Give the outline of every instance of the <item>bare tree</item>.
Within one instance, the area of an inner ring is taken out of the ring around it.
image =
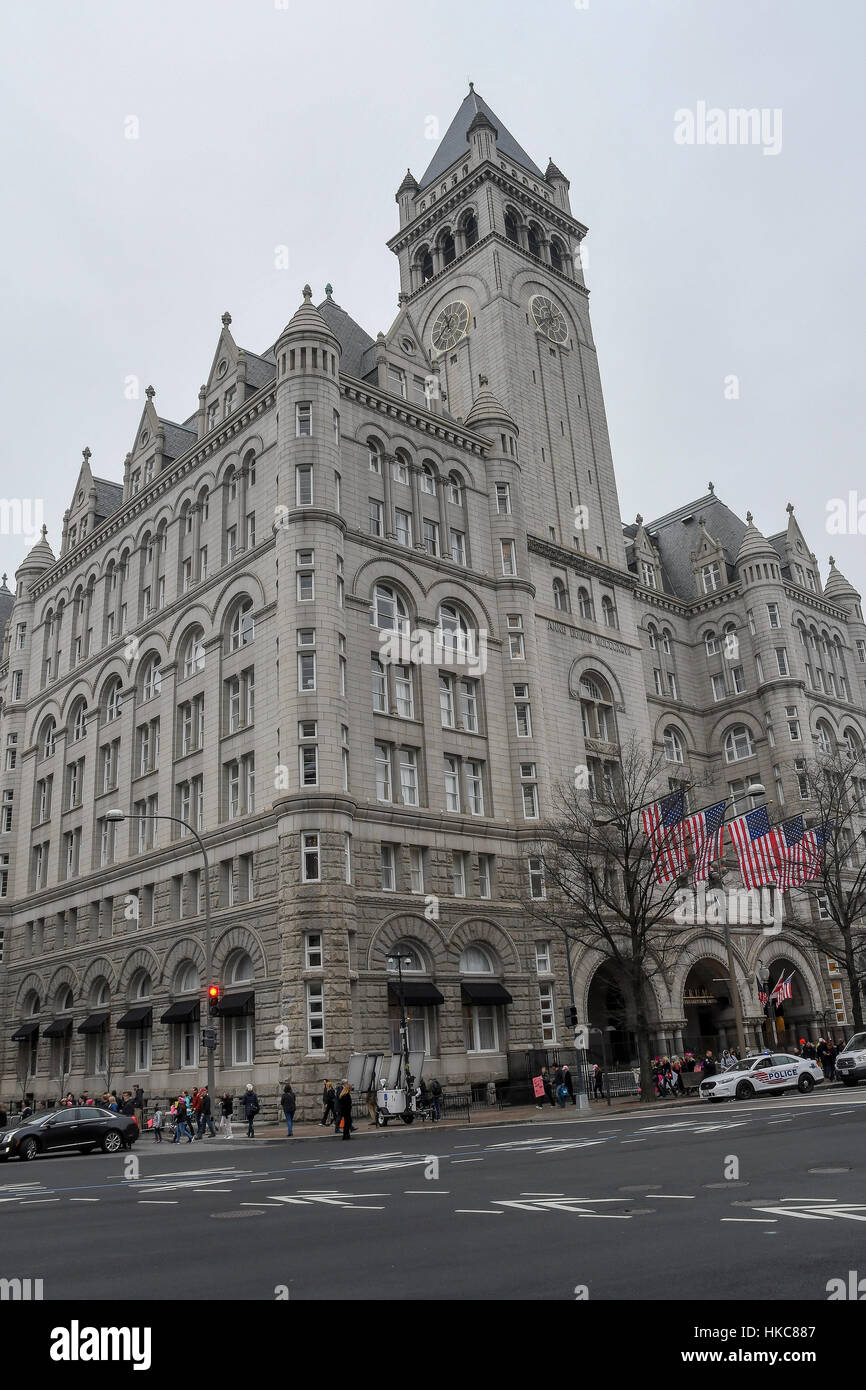
[[[584,787],[585,778],[576,777],[576,785],[559,787],[553,811],[533,852],[542,860],[547,896],[530,899],[527,905],[535,915],[610,961],[635,1027],[640,1065],[642,1102],[654,1100],[650,1015],[653,977],[666,971],[677,931],[672,921],[678,886],[676,877],[662,883],[656,882],[652,850],[638,811],[669,794],[670,765],[658,750],[646,749],[634,735],[621,747],[618,768],[604,787]]]
[[[858,1031],[863,1029],[863,1009],[860,985],[866,966],[866,835],[863,828],[866,811],[866,759],[861,749],[846,745],[808,762],[805,770],[811,807],[809,820],[824,833],[824,852],[818,877],[802,885],[802,891],[828,915],[824,921],[816,913],[811,921],[798,921],[786,914],[785,932],[838,962],[848,981],[852,1005],[853,1025]]]
[[[16,1078],[19,1085],[22,1103],[22,1110],[26,1099],[27,1084],[35,1074],[31,1068],[31,1049],[28,1041],[20,1049],[16,1068]]]

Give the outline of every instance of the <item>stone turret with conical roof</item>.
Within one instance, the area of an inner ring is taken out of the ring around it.
[[[755,525],[751,511],[746,511],[746,529],[735,560],[735,566],[740,581],[744,586],[752,583],[773,581],[777,583],[781,582],[781,570],[779,554],[772,544]]]
[[[829,601],[851,613],[857,610],[861,602],[861,596],[854,587],[836,567],[834,556],[829,556],[829,563],[830,568],[827,580],[823,590],[825,598]]]
[[[7,627],[14,601],[14,597],[7,584],[7,576],[4,572],[0,586],[0,649],[3,653],[3,661],[8,658],[9,637],[11,629]]]

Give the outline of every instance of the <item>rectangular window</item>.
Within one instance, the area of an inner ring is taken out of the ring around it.
[[[714,562],[701,568],[701,579],[704,594],[714,592],[722,586],[721,573],[719,564]]]
[[[395,891],[396,885],[395,879],[394,848],[393,844],[384,843],[380,844],[380,886],[383,891]]]
[[[423,522],[423,539],[426,552],[432,557],[437,557],[439,554],[439,528],[438,523],[425,519]]]
[[[866,642],[862,639],[856,639],[856,648],[857,658],[860,663],[866,663]]]
[[[400,509],[395,509],[396,537],[399,544],[410,548],[412,544],[412,518],[410,513]]]
[[[522,615],[510,614],[507,617],[507,623],[510,660],[525,660],[525,653]]]
[[[788,661],[786,649],[783,647],[775,649],[778,671],[781,676],[785,676],[789,674]]]
[[[298,402],[296,405],[296,437],[308,437],[312,435],[312,407],[310,402]]]
[[[800,727],[799,720],[797,716],[797,708],[794,706],[788,706],[785,710],[790,740],[796,742],[801,741]]]
[[[320,841],[318,832],[301,832],[302,883],[320,882]]]
[[[515,546],[513,540],[500,540],[502,574],[505,576],[512,576],[516,575],[516,557]]]
[[[506,482],[499,482],[495,484],[496,493],[496,511],[498,515],[511,515],[510,485]]]
[[[401,796],[404,805],[413,806],[418,806],[418,783],[417,750],[405,747],[400,749],[400,766]]]
[[[679,697],[676,677],[674,673],[668,671],[668,680],[670,695],[673,700],[678,700]]]
[[[440,674],[439,679],[441,727],[453,728],[455,724],[454,711],[454,682],[453,677]]]
[[[298,657],[298,688],[300,692],[312,692],[316,690],[316,652],[299,652]]]
[[[466,897],[465,853],[461,851],[452,851],[452,861],[451,876],[452,892],[455,897]]]
[[[523,683],[513,685],[514,704],[516,731],[519,738],[527,738],[532,737],[531,708],[528,697],[528,685]]]
[[[479,896],[484,899],[489,899],[492,895],[491,885],[492,883],[492,856],[488,854],[478,854],[478,860],[479,882]]]
[[[785,803],[784,786],[781,771],[778,765],[773,767],[776,790],[777,803],[782,807]]]
[[[469,732],[478,732],[477,682],[472,679],[460,679],[458,686],[459,719],[463,729]]]
[[[777,603],[768,603],[767,608],[769,624],[772,629],[778,629],[781,625],[779,608]]]
[[[382,530],[382,514],[383,510],[382,503],[374,499],[369,499],[369,530],[371,535],[375,537],[381,537],[383,533]]]
[[[460,791],[459,758],[446,755],[444,759],[445,792],[446,802],[446,810],[459,812],[461,808]]]
[[[312,467],[308,465],[296,465],[296,506],[307,506],[312,504],[313,498]]]
[[[350,832],[344,832],[344,874],[346,883],[350,885],[352,881],[351,862],[351,849],[352,837]]]
[[[376,656],[371,656],[371,681],[373,708],[374,712],[388,713],[387,700],[387,689],[385,668],[380,660]]]
[[[483,778],[482,773],[483,766],[481,762],[470,760],[465,763],[467,797],[470,813],[477,816],[484,816]]]
[[[422,847],[412,846],[409,849],[409,863],[410,893],[417,895],[423,895],[425,890],[424,861],[424,851]]]
[[[662,696],[664,693],[664,687],[661,669],[655,667],[653,670],[655,693]]]
[[[387,369],[387,378],[388,390],[404,399],[406,398],[406,380],[405,373],[399,368],[389,365]]]
[[[334,408],[333,415],[334,441],[338,447],[340,443],[340,413]]]
[[[300,783],[302,787],[316,786],[318,782],[318,750],[315,744],[301,745],[299,749],[299,759]]]
[[[551,1044],[556,1043],[556,1035],[553,985],[549,983],[540,983],[539,988],[541,1030],[542,1043]]]
[[[736,693],[743,693],[745,690],[745,683],[744,668],[741,666],[732,668],[731,675],[733,687]]]
[[[459,565],[464,566],[466,562],[465,547],[465,537],[463,532],[451,528],[449,532],[450,544],[450,551],[452,562]]]
[[[318,933],[308,933],[305,937],[305,960],[307,969],[323,969],[323,952],[322,935]]]
[[[759,685],[764,682],[764,673],[762,659],[760,655],[756,654],[755,659],[756,677]]]
[[[307,982],[306,987],[307,1015],[307,1046],[309,1054],[324,1052],[325,1047],[323,982]]]
[[[641,562],[641,571],[643,586],[650,589],[656,589],[656,578],[655,569],[653,565],[645,561]]]
[[[724,676],[721,674],[714,674],[711,678],[713,698],[716,702],[723,700],[726,694]]]
[[[390,746],[386,744],[375,743],[375,752],[376,795],[378,801],[391,802],[391,779]]]
[[[536,765],[532,763],[520,763],[521,790],[524,819],[538,819],[538,797],[537,784],[535,780],[536,774]]]
[[[397,664],[393,668],[395,704],[398,717],[409,719],[414,719],[414,707],[412,669],[410,665]]]

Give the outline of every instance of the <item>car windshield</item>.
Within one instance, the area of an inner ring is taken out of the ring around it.
[[[843,1052],[856,1051],[860,1051],[866,1049],[866,1032],[861,1032],[853,1036],[846,1044],[842,1050]]]
[[[751,1070],[755,1062],[755,1058],[749,1058],[736,1061],[731,1067],[726,1069],[727,1072],[744,1071]]]
[[[31,1125],[43,1122],[59,1112],[54,1110],[45,1110],[36,1112],[22,1118],[20,1112],[16,1115],[11,1117],[10,1124],[15,1123]]]

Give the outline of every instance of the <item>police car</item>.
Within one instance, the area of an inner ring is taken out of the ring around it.
[[[835,1068],[837,1077],[846,1085],[856,1085],[858,1081],[866,1077],[866,1033],[861,1032],[853,1036],[838,1055]]]
[[[818,1061],[781,1053],[767,1054],[742,1059],[720,1074],[702,1081],[700,1085],[700,1096],[702,1100],[717,1101],[735,1098],[739,1100],[751,1099],[758,1094],[796,1089],[805,1094],[825,1078]]]

